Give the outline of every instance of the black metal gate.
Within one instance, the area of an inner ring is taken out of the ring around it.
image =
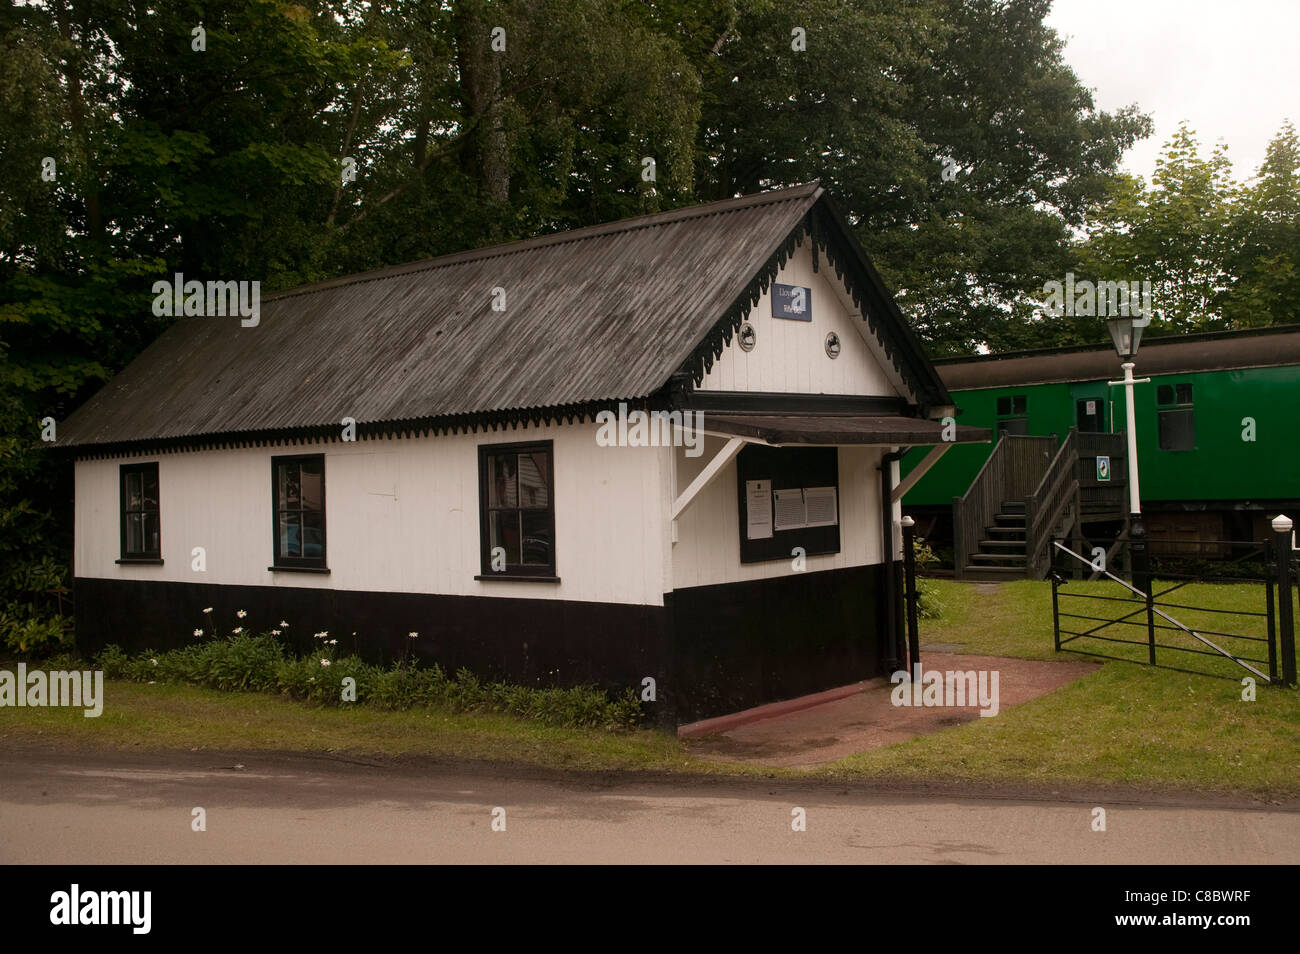
[[[1109,571],[1104,553],[1079,554],[1060,541],[1053,541],[1052,588],[1054,640],[1056,650],[1226,678],[1239,678],[1243,669],[1269,684],[1296,685],[1296,560],[1289,534],[1278,534],[1268,543],[1232,541],[1175,541],[1180,544],[1213,546],[1231,551],[1232,557],[1192,569],[1166,564],[1144,573],[1141,567],[1126,580]],[[1199,665],[1195,668],[1169,664],[1171,660]],[[1192,585],[1186,596],[1172,597]],[[1184,600],[1200,599],[1201,606]]]

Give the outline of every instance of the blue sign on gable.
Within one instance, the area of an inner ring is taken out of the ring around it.
[[[811,322],[811,288],[773,283],[772,288],[772,317]]]

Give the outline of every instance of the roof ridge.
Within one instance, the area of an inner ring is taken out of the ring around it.
[[[1193,332],[1160,334],[1143,337],[1141,344],[1143,348],[1154,346],[1180,344],[1193,344],[1216,340],[1238,340],[1242,338],[1300,333],[1300,323],[1289,324]],[[1097,351],[1112,351],[1114,346],[1107,342],[1097,342],[1072,345],[1018,350],[985,354],[945,356],[931,359],[934,365],[950,365],[968,362],[990,362],[1002,359],[1041,357],[1062,354],[1082,354]]]
[[[548,246],[588,240],[612,234],[656,227],[686,220],[733,212],[762,205],[819,195],[823,191],[818,179],[807,183],[667,210],[504,243],[461,251],[297,286],[264,296],[261,300],[265,302],[356,284],[441,268],[472,261],[504,256]]]

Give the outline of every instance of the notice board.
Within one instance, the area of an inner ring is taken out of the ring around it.
[[[799,546],[807,556],[840,552],[838,457],[837,448],[776,448],[748,444],[737,457],[740,549],[741,563],[794,559],[792,550]]]

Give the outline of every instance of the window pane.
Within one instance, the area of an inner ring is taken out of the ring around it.
[[[300,514],[292,512],[279,514],[279,529],[280,555],[286,557],[301,557],[301,531]]]
[[[142,473],[142,493],[144,509],[156,512],[158,508],[158,475],[155,469],[151,468]]]
[[[141,476],[139,472],[128,472],[125,477],[126,489],[126,511],[139,511],[142,505]]]
[[[1011,413],[1011,402],[1009,397],[999,397],[997,400],[997,415],[1006,415]]]
[[[281,510],[301,507],[301,501],[299,485],[299,466],[294,463],[278,465],[278,490],[279,498],[276,505]]]
[[[518,511],[491,511],[489,515],[489,562],[492,557],[492,551],[501,546],[505,552],[506,565],[518,565],[522,563],[518,517]]]
[[[1194,410],[1190,409],[1177,409],[1158,411],[1158,445],[1161,450],[1191,450],[1195,448]]]
[[[152,554],[160,552],[160,531],[158,514],[155,512],[142,514],[142,530],[144,546],[144,552]]]
[[[129,514],[126,519],[127,536],[126,545],[127,555],[137,555],[144,552],[144,540],[142,514]]]
[[[547,510],[521,512],[522,536],[522,564],[548,566],[553,562],[553,551],[550,524],[550,515]]]
[[[488,488],[489,492],[488,507],[514,507],[518,505],[518,497],[516,473],[516,455],[512,454],[491,455],[488,462],[489,466]]]
[[[999,422],[998,428],[999,434],[1008,434],[1014,436],[1023,436],[1028,435],[1028,426],[1027,419],[1023,418],[1010,418]]]
[[[1022,414],[1026,413],[1027,401],[1027,397],[1023,395],[1018,395],[1013,397],[1012,402],[1012,412],[1016,414]]]
[[[548,454],[544,452],[535,452],[518,456],[520,506],[546,508],[549,503],[549,490],[546,483],[548,474]]]
[[[300,489],[303,509],[319,511],[323,509],[323,461],[318,461],[303,462],[300,466]]]
[[[1178,384],[1176,387],[1177,403],[1182,404],[1192,404],[1192,384]]]
[[[318,511],[304,511],[302,515],[302,556],[309,558],[322,558],[324,554],[324,512]],[[306,481],[304,477],[304,499],[306,499]]]
[[[1168,385],[1159,385],[1157,391],[1157,403],[1160,405],[1169,405],[1173,403],[1173,398],[1174,392],[1172,386]]]

